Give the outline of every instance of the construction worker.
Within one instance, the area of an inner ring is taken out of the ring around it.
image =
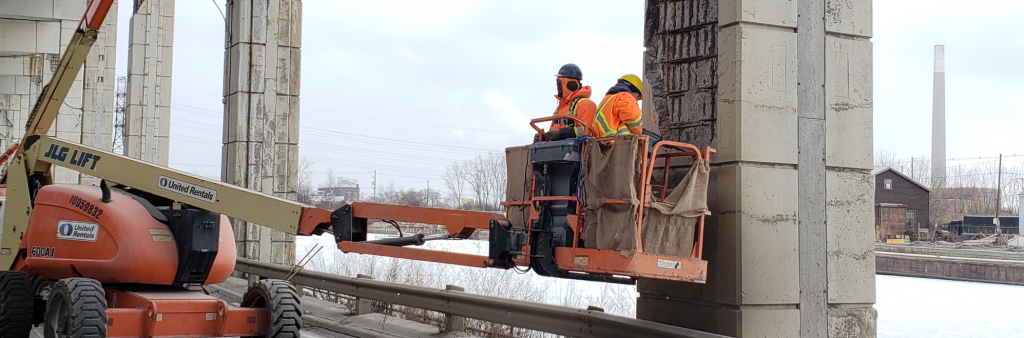
[[[631,74],[627,74],[618,79],[617,83],[611,87],[598,107],[593,123],[594,137],[606,137],[624,134],[642,135],[642,113],[637,101],[642,100],[643,84],[638,76]]]
[[[559,103],[553,116],[565,115],[576,116],[585,121],[592,121],[596,110],[596,104],[589,99],[592,93],[591,86],[582,86],[582,71],[577,65],[570,63],[562,66],[556,75],[557,94],[555,96]],[[559,140],[578,137],[584,135],[585,131],[583,126],[577,126],[574,120],[567,119],[554,121],[543,139],[547,141]]]

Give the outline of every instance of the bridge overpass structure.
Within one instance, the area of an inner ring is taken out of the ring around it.
[[[737,337],[875,337],[876,329],[873,234],[872,121],[872,0],[650,0],[646,2],[644,73],[650,92],[644,95],[648,110],[655,109],[664,139],[715,147],[709,190],[710,216],[705,237],[705,256],[709,262],[708,284],[700,285],[641,280],[637,317]]]
[[[712,167],[709,202],[713,216],[708,219],[704,253],[710,263],[707,285],[641,280],[637,318],[680,328],[738,337],[872,337],[876,336],[872,210],[872,89],[871,0],[646,0],[644,69],[646,110],[656,112],[664,139],[718,148]],[[233,0],[228,2],[225,54],[225,115],[222,180],[284,198],[294,193],[297,163],[301,49],[301,0]],[[130,56],[143,72],[129,79],[129,111],[150,112],[153,141],[139,149],[156,151],[140,157],[160,164],[160,132],[170,115],[159,112],[170,99],[170,59],[166,59],[173,47],[173,0],[141,0],[132,2],[137,12],[132,25],[145,21],[160,32],[133,29],[131,39],[140,50]],[[20,90],[27,76],[44,76],[48,54],[59,51],[60,41],[42,44],[34,38],[7,38],[19,30],[7,29],[9,23],[27,30],[29,18],[35,36],[48,37],[63,31],[62,4],[75,4],[78,14],[86,0],[3,0],[0,21],[5,27],[0,54],[7,56],[13,46],[24,49],[20,67],[0,57],[0,110],[13,111],[15,97],[20,111],[31,108],[32,89]],[[95,72],[83,77],[81,103],[69,98],[74,109],[57,118],[57,137],[104,143],[105,129],[86,130],[75,126],[72,119],[112,125],[101,112],[113,112],[113,76],[99,78],[113,63],[113,55],[96,56]],[[238,220],[234,225],[239,257],[286,265],[294,264],[294,237]],[[103,85],[102,100],[90,100],[90,80]],[[44,9],[33,15],[5,13],[15,9],[37,10]],[[153,94],[133,105],[132,97],[140,91]],[[90,119],[86,105],[104,104]],[[87,178],[69,176],[60,179],[73,182]]]

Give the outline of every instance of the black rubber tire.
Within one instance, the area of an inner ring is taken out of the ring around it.
[[[258,308],[266,308],[270,315],[267,335],[262,336],[268,338],[299,338],[302,325],[300,305],[300,299],[293,285],[283,280],[266,279],[261,280],[250,286],[245,294],[241,303],[241,307]]]
[[[34,300],[31,288],[31,278],[26,274],[19,271],[0,271],[0,337],[21,338],[28,338],[32,328]]]
[[[34,308],[33,325],[37,325],[43,323],[45,315],[46,303],[49,298],[49,296],[52,292],[54,281],[46,279],[39,275],[37,275],[32,277],[31,288],[34,300]]]
[[[44,325],[44,334],[46,338],[68,337],[73,338],[105,338],[107,331],[107,305],[104,291],[101,284],[96,280],[85,278],[67,278],[56,282],[47,304]]]

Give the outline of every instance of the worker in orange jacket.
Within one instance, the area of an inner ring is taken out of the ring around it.
[[[593,121],[596,110],[596,104],[589,99],[592,93],[591,86],[582,86],[582,71],[577,65],[570,63],[561,67],[556,77],[557,92],[556,97],[558,104],[553,116],[565,115],[576,116],[585,121]],[[573,138],[592,133],[593,129],[585,131],[583,126],[577,126],[574,120],[567,119],[554,121],[549,130],[545,135],[544,140],[549,141]]]
[[[642,98],[643,83],[637,75],[627,74],[618,79],[617,83],[611,87],[598,107],[593,123],[594,137],[606,137],[624,134],[642,135],[642,113],[638,103]]]

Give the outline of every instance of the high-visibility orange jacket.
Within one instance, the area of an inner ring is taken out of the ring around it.
[[[620,83],[612,87],[599,105],[593,122],[594,136],[599,137],[614,136],[620,134],[629,134],[640,135],[642,132],[642,112],[637,101],[632,95],[626,85]]]
[[[592,122],[596,111],[596,105],[593,101],[589,99],[592,93],[591,86],[584,86],[575,91],[571,91],[563,87],[563,93],[570,93],[564,98],[555,95],[559,103],[553,116],[564,115],[571,115],[579,117],[584,121]],[[559,130],[567,124],[574,125],[577,138],[583,135],[583,128],[575,125],[574,121],[570,120],[564,120],[560,121],[555,121],[550,128],[551,131]],[[593,135],[594,130],[591,125],[590,135]]]

